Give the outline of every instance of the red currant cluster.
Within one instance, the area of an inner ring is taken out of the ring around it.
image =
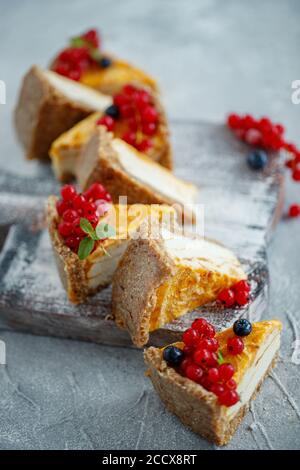
[[[245,280],[241,280],[230,288],[223,289],[218,296],[218,300],[222,302],[226,307],[232,307],[233,305],[242,306],[246,305],[249,301],[250,287],[249,283]]]
[[[81,229],[80,224],[81,217],[87,219],[91,224],[94,229],[97,226],[100,215],[101,217],[108,210],[107,203],[111,201],[111,196],[100,183],[93,183],[87,191],[82,194],[77,192],[73,185],[66,185],[62,187],[61,192],[62,199],[57,202],[56,208],[61,220],[58,225],[58,231],[64,240],[65,244],[73,251],[77,253],[81,241],[87,234]]]
[[[213,326],[204,319],[201,318],[194,321],[191,328],[185,331],[183,335],[183,341],[185,345],[183,351],[184,357],[179,367],[180,372],[189,379],[201,385],[207,390],[215,394],[218,398],[220,405],[230,406],[234,405],[240,399],[236,391],[237,385],[233,377],[235,370],[232,364],[228,363],[223,363],[219,364],[219,359],[220,353],[218,354],[219,345],[218,341],[215,337],[215,330]],[[240,338],[234,337],[229,340],[227,345],[228,353],[233,355],[240,354],[244,347],[243,342]],[[237,344],[235,338],[239,340],[242,344]]]
[[[295,144],[287,142],[284,137],[285,129],[281,124],[273,124],[270,119],[264,117],[256,121],[251,115],[240,116],[234,113],[233,113],[228,116],[227,121],[228,126],[235,134],[238,138],[246,142],[247,144],[267,150],[275,151],[284,150],[289,153],[289,157],[285,164],[288,169],[290,169],[292,178],[296,182],[300,181],[300,151]],[[300,216],[300,205],[294,204],[289,207],[289,217],[296,217]]]
[[[109,131],[113,131],[117,122],[122,124],[125,132],[121,135],[122,139],[142,152],[145,152],[151,148],[153,143],[149,137],[155,136],[157,129],[159,114],[154,104],[150,94],[146,90],[140,89],[130,84],[123,86],[122,91],[114,96],[113,100],[114,104],[107,109],[105,115],[98,120],[97,124],[106,126]]]
[[[63,50],[57,57],[54,63],[53,70],[61,75],[65,76],[75,81],[79,81],[83,73],[91,67],[99,63],[96,56],[100,55],[99,49],[100,41],[97,30],[91,29],[82,35],[71,40],[71,45]]]

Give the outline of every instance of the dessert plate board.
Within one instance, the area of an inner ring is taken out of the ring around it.
[[[234,251],[241,261],[250,279],[252,290],[251,302],[243,309],[224,309],[215,303],[201,307],[151,334],[150,344],[160,345],[176,341],[196,316],[207,317],[219,330],[228,327],[241,316],[254,320],[259,319],[267,305],[269,280],[267,263],[266,246],[282,210],[283,202],[283,177],[278,156],[272,156],[267,169],[262,173],[254,172],[247,167],[246,158],[249,148],[237,140],[224,125],[200,122],[174,121],[171,126],[172,132],[176,174],[197,184],[200,188],[199,203],[204,204],[204,234],[223,243]],[[2,246],[0,257],[0,315],[11,328],[36,334],[57,336],[121,346],[132,346],[129,335],[116,327],[110,316],[110,304],[111,288],[107,288],[84,304],[75,307],[69,302],[58,277],[43,216],[43,209],[47,195],[59,192],[59,185],[54,179],[50,166],[37,163],[32,169],[32,176],[25,176],[0,169],[0,239]]]

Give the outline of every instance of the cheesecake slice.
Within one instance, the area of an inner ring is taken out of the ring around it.
[[[99,291],[110,284],[114,273],[121,257],[125,250],[130,236],[135,233],[138,227],[144,219],[150,216],[157,220],[174,224],[176,219],[176,213],[171,207],[154,205],[150,206],[138,204],[129,206],[123,205],[115,205],[107,203],[105,214],[99,217],[98,224],[106,224],[114,228],[115,234],[111,237],[104,240],[95,247],[94,251],[83,260],[79,259],[77,252],[68,247],[64,239],[60,234],[58,228],[62,218],[59,214],[57,208],[58,198],[54,196],[49,196],[47,204],[47,223],[55,259],[62,283],[67,292],[70,301],[74,303],[80,303],[86,300],[88,296],[92,295]]]
[[[96,112],[86,118],[64,133],[55,140],[52,145],[50,151],[50,155],[54,172],[57,178],[61,181],[66,181],[75,176],[75,168],[80,155],[84,147],[91,137],[99,122],[101,117],[105,116],[105,112]],[[158,98],[149,89],[133,87],[137,93],[146,93],[157,112],[157,122],[150,127],[151,136],[143,135],[143,125],[136,120],[136,136],[141,142],[144,138],[147,143],[151,138],[151,145],[142,151],[152,160],[171,170],[173,166],[171,148],[169,140],[169,134],[166,116],[162,106]],[[133,118],[125,118],[120,115],[116,118],[113,131],[114,136],[121,138],[128,135],[128,125]],[[132,111],[137,114],[139,110],[137,107]]]
[[[27,158],[32,159],[47,159],[49,150],[52,143],[57,137],[90,114],[96,111],[102,111],[108,107],[112,102],[111,96],[106,96],[81,84],[60,75],[52,71],[42,69],[37,66],[33,66],[28,72],[24,78],[17,106],[15,112],[15,121],[16,129],[19,139],[25,150]]]
[[[140,228],[141,236],[137,239],[131,240],[115,274],[113,282],[112,303],[113,314],[118,325],[128,330],[134,344],[141,347],[149,341],[149,333],[157,329],[188,312],[202,305],[215,300],[223,289],[230,287],[247,277],[238,260],[232,252],[215,241],[177,231],[172,231],[164,227],[158,230],[153,223],[151,227],[145,223]]]
[[[181,213],[184,207],[187,217],[193,218],[193,206],[197,193],[196,186],[178,178],[169,170],[163,167],[119,138],[115,138],[102,126],[98,126],[79,157],[76,171],[78,184],[83,190],[94,182],[102,182],[112,196],[114,202],[119,202],[119,196],[126,196],[128,204],[140,203],[147,204],[165,204],[174,205]]]
[[[236,386],[235,392],[230,392],[221,380],[214,387],[207,379],[209,375],[208,368],[202,367],[202,376],[197,382],[193,377],[193,370],[188,372],[183,360],[188,358],[183,352],[180,359],[182,362],[173,367],[164,359],[164,350],[152,347],[145,351],[144,358],[148,369],[147,374],[151,380],[162,401],[170,412],[175,414],[183,423],[204,438],[218,445],[226,445],[231,439],[248,410],[252,400],[254,399],[264,380],[276,363],[280,346],[280,334],[282,327],[281,323],[276,320],[252,323],[252,330],[249,335],[241,338],[244,345],[243,351],[239,354],[233,355],[228,352],[227,341],[234,336],[234,330],[230,328],[216,334],[223,363],[232,364],[234,373],[233,378],[230,382],[231,391]],[[178,358],[183,348],[185,343],[175,343],[175,352]],[[170,352],[175,356],[173,347]],[[221,368],[218,364],[213,368]],[[194,359],[198,357],[194,353]],[[185,376],[189,375],[192,379]]]

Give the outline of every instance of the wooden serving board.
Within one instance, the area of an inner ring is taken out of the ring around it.
[[[273,228],[281,213],[283,198],[283,177],[280,167],[279,156],[271,156],[269,165],[263,174],[251,171],[246,165],[246,156],[249,148],[234,138],[225,126],[200,122],[175,121],[172,126],[173,143],[175,156],[176,174],[197,184],[200,188],[199,201],[204,204],[205,235],[223,243],[236,253],[249,276],[252,288],[252,297],[248,307],[237,309],[224,309],[216,303],[204,306],[151,334],[150,344],[160,345],[177,340],[184,329],[190,325],[193,318],[200,316],[207,317],[219,330],[229,326],[242,315],[252,320],[260,318],[267,305],[269,281],[266,252],[266,246]],[[0,240],[5,238],[0,257],[0,314],[10,327],[36,334],[59,336],[121,346],[132,346],[128,333],[119,329],[109,317],[111,289],[107,288],[81,306],[70,305],[60,283],[52,255],[47,231],[43,227],[43,206],[49,193],[58,193],[59,185],[55,182],[49,165],[36,165],[33,177],[25,177],[2,170],[0,178]]]

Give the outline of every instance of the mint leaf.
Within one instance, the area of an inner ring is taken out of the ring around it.
[[[78,256],[80,260],[83,260],[89,256],[89,255],[92,251],[94,247],[94,240],[89,237],[87,237],[82,240],[81,240],[78,251]]]
[[[71,47],[78,48],[85,47],[87,46],[87,42],[82,38],[78,36],[76,37],[71,38],[70,43]]]
[[[98,50],[100,49],[93,48],[92,50],[91,48],[90,55],[95,61],[99,61],[101,59],[102,55],[100,51]]]
[[[96,234],[98,238],[98,240],[101,240],[112,237],[116,235],[116,232],[114,228],[108,224],[106,223],[100,223],[96,228]]]
[[[217,358],[218,356],[218,364],[220,365],[224,363],[225,361],[223,356],[221,352],[222,351],[218,351]]]
[[[92,239],[96,241],[98,238],[94,229],[89,221],[85,218],[81,218],[80,221],[80,228]]]

